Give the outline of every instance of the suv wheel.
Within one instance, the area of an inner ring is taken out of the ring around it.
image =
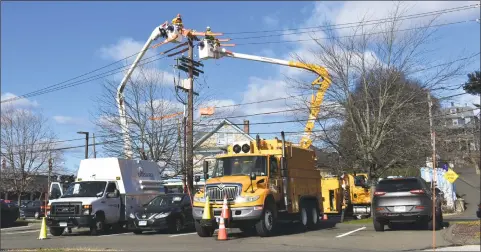
[[[49,230],[51,235],[54,236],[61,236],[63,234],[64,230],[64,228],[60,228],[50,227]]]
[[[375,231],[379,232],[383,232],[384,231],[384,227],[385,227],[384,223],[381,222],[375,219],[373,219],[373,223]]]

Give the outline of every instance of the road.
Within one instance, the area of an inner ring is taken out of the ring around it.
[[[423,230],[407,229],[393,231],[388,229],[384,232],[375,232],[371,223],[363,224],[336,223],[333,219],[323,222],[319,230],[303,232],[300,227],[292,224],[281,224],[282,232],[276,237],[262,238],[254,236],[246,236],[235,229],[229,231],[229,241],[218,241],[214,238],[201,238],[191,231],[174,235],[166,233],[157,233],[137,235],[131,233],[111,234],[92,237],[84,232],[80,232],[74,229],[73,233],[58,237],[48,236],[47,240],[37,240],[39,229],[39,224],[25,228],[1,229],[1,249],[67,248],[98,249],[108,249],[130,251],[240,251],[330,251],[339,249],[343,251],[404,251],[430,249],[432,244],[432,232]],[[442,248],[451,244],[443,240],[443,236],[447,229],[436,231],[436,245]]]
[[[466,204],[466,211],[456,216],[456,218],[469,219],[477,219],[476,212],[478,208],[478,204],[481,203],[480,196],[480,176],[476,174],[475,169],[473,168],[471,169],[456,169],[455,171],[458,173],[459,177],[455,182],[456,188],[456,193],[464,199]]]

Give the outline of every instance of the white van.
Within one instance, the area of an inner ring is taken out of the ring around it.
[[[65,191],[61,191],[61,197],[49,201],[46,221],[51,234],[55,236],[61,236],[66,227],[89,228],[92,235],[105,231],[114,226],[123,226],[127,221],[128,216],[140,208],[152,198],[164,192],[164,186],[161,180],[160,168],[155,162],[140,160],[130,160],[114,158],[81,159],[76,181],[71,183]]]

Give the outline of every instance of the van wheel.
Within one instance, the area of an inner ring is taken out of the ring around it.
[[[58,228],[50,227],[49,230],[51,235],[56,236],[61,236],[63,233],[64,232],[64,228]]]
[[[212,237],[214,232],[214,228],[212,227],[205,227],[201,226],[199,222],[197,221],[195,221],[195,228],[197,233],[199,237]]]
[[[384,231],[384,227],[385,227],[384,223],[381,222],[375,219],[373,219],[373,223],[375,231],[378,232],[382,232]]]
[[[94,222],[94,226],[91,226],[90,229],[90,234],[93,236],[99,235],[101,233],[105,230],[105,225],[104,221],[103,216],[99,216],[95,218]]]
[[[275,211],[276,211],[272,203],[268,203],[264,209],[260,219],[256,225],[255,226],[256,230],[260,237],[267,237],[272,235],[276,224]]]

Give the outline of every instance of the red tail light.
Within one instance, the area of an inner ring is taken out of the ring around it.
[[[418,190],[411,190],[410,193],[413,194],[424,194],[425,193],[424,190],[420,189]]]
[[[374,194],[376,196],[381,196],[386,194],[386,192],[379,191],[375,191]]]

